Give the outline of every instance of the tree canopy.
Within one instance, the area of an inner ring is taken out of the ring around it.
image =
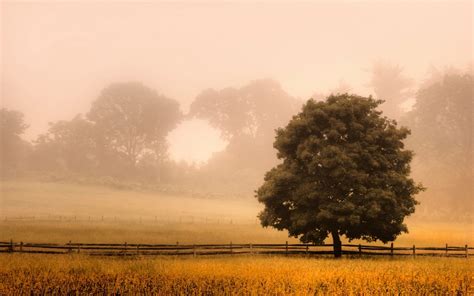
[[[158,94],[153,90],[137,82],[112,84],[103,90],[98,99],[93,102],[91,109],[86,117],[95,124],[95,128],[101,139],[100,148],[106,153],[112,152],[120,156],[127,161],[130,167],[134,168],[142,155],[146,153],[152,153],[161,158],[166,144],[165,137],[177,124],[182,116],[177,102],[164,96]]]
[[[206,171],[213,176],[217,176],[218,182],[227,186],[236,186],[241,190],[251,194],[264,172],[274,165],[277,161],[272,146],[274,135],[274,130],[286,123],[297,110],[300,102],[285,91],[278,82],[270,79],[259,79],[251,82],[240,88],[227,88],[220,90],[208,89],[199,94],[191,105],[189,116],[208,120],[211,125],[222,131],[222,135],[229,143],[224,151],[215,154],[206,167]],[[238,185],[235,180],[239,180]]]
[[[207,89],[197,96],[195,100],[191,105],[189,115],[195,117],[206,119],[214,126],[220,129],[226,138],[238,137],[242,135],[249,135],[255,138],[269,137],[273,137],[273,130],[288,120],[296,109],[296,100],[284,91],[278,82],[270,79],[263,79],[253,81],[239,89],[233,88],[226,88],[222,90]]]
[[[85,119],[81,115],[77,115],[71,120],[62,120],[50,123],[50,125],[47,133],[39,135],[36,141],[35,149],[32,157],[33,166],[39,169],[67,170],[85,173],[95,169],[98,161],[96,153],[96,138],[93,124]]]
[[[263,184],[256,192],[256,198],[266,206],[259,215],[262,225],[288,231],[290,236],[299,237],[302,242],[322,243],[331,233],[334,243],[335,256],[340,256],[341,248],[340,236],[344,235],[349,239],[380,240],[385,243],[394,240],[400,233],[408,231],[403,219],[414,212],[417,202],[413,196],[424,188],[409,177],[412,152],[404,149],[403,140],[410,134],[407,128],[398,128],[396,122],[385,117],[376,108],[382,103],[373,99],[344,94],[336,96],[330,96],[323,102],[307,101],[300,113],[293,117],[286,127],[278,129],[274,145],[282,162],[267,173]]]

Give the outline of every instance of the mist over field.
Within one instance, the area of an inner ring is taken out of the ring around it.
[[[446,239],[456,239],[448,234],[455,228],[465,241],[470,238],[474,210],[472,173],[473,35],[472,2],[347,2],[343,1],[304,3],[193,2],[139,3],[107,2],[37,2],[3,1],[0,5],[1,31],[0,35],[1,163],[0,220],[22,222],[31,219],[79,221],[189,223],[214,224],[205,236],[223,225],[248,225],[237,229],[234,235],[249,239],[285,240],[286,233],[261,232],[257,216],[263,207],[254,196],[267,171],[281,162],[273,145],[277,128],[284,128],[308,100],[323,101],[331,94],[352,94],[384,100],[380,108],[383,115],[412,130],[404,145],[414,152],[411,177],[428,189],[415,196],[420,203],[407,223],[423,237],[440,222]],[[9,239],[18,229],[5,223],[3,239]],[[165,237],[171,241],[185,239],[182,233]],[[215,240],[226,241],[232,238],[223,235]],[[206,241],[196,235],[196,241]]]

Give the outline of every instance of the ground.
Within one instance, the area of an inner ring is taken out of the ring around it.
[[[357,257],[346,256],[342,259],[320,256],[307,257],[301,256],[230,255],[213,257],[171,256],[120,258],[91,257],[81,254],[47,255],[4,253],[0,255],[0,295],[21,294],[41,295],[46,294],[118,294],[122,295],[147,294],[176,295],[432,295],[470,295],[474,281],[474,259],[412,256],[391,258]],[[242,243],[272,243],[297,242],[296,238],[288,238],[285,232],[262,228],[255,217],[261,207],[251,198],[243,200],[209,198],[205,199],[154,192],[136,192],[106,188],[68,184],[25,182],[5,182],[1,184],[0,213],[0,241],[65,243],[69,241],[89,243],[177,243],[183,244]],[[474,229],[470,223],[438,223],[408,218],[409,234],[402,234],[395,242],[395,246],[444,247],[446,243],[452,246],[474,245]]]
[[[211,243],[272,243],[298,242],[293,238],[288,238],[286,232],[260,227],[256,217],[262,206],[253,198],[238,200],[234,199],[200,198],[155,192],[118,190],[104,187],[67,184],[30,182],[2,182],[1,187],[0,210],[0,241],[49,242],[64,243],[70,241],[95,243],[99,242],[114,243],[173,243],[177,241],[188,244]],[[432,246],[441,247],[447,244],[454,246],[474,245],[474,227],[468,223],[443,223],[408,218],[407,223],[410,233],[399,236],[395,242],[395,246]]]
[[[30,294],[34,295],[53,294],[110,294],[119,295],[149,294],[172,295],[374,295],[468,295],[473,292],[474,274],[473,259],[457,258],[346,258],[342,259],[322,258],[254,256],[240,256],[184,258],[162,257],[125,259],[119,258],[96,258],[74,255],[38,255],[6,254],[0,256],[0,295]]]

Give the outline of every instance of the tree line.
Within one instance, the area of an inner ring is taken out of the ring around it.
[[[240,88],[208,89],[200,93],[192,103],[187,114],[181,112],[177,101],[167,97],[138,82],[116,83],[105,87],[84,115],[80,114],[69,120],[63,120],[50,123],[48,130],[31,142],[23,140],[22,136],[28,127],[22,112],[3,108],[0,112],[1,154],[1,174],[3,178],[12,178],[30,173],[111,178],[119,183],[131,181],[152,184],[183,184],[187,186],[199,186],[209,191],[222,189],[239,191],[251,194],[263,181],[263,173],[278,163],[273,148],[276,129],[285,125],[301,108],[304,101],[288,94],[275,80],[264,79],[253,81]],[[397,65],[378,62],[374,65],[371,72],[370,84],[376,98],[386,101],[380,107],[386,116],[397,120],[413,132],[404,143],[414,152],[413,173],[429,190],[423,194],[422,205],[442,205],[449,209],[472,212],[472,185],[472,125],[473,79],[472,71],[465,73],[458,71],[435,72],[418,87],[403,73],[403,69]],[[173,162],[169,157],[166,137],[181,122],[192,118],[204,119],[221,131],[221,136],[229,142],[225,150],[214,154],[207,164],[198,168],[190,164]],[[404,113],[400,104],[409,97],[414,97],[416,101],[411,110]],[[330,93],[351,93],[350,86],[341,85]],[[325,100],[329,94],[316,94],[312,97],[317,101]]]

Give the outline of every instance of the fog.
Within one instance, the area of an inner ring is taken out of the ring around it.
[[[207,88],[239,87],[253,79],[272,78],[280,82],[285,90],[297,97],[307,99],[315,92],[325,92],[337,86],[341,78],[351,86],[353,91],[360,94],[374,93],[367,87],[370,65],[375,61],[381,59],[400,64],[408,75],[418,80],[422,79],[430,66],[442,67],[449,65],[463,68],[472,58],[472,3],[430,2],[417,3],[399,2],[376,3],[372,2],[294,3],[160,3],[76,2],[68,3],[48,2],[28,3],[3,1],[2,6],[2,96],[4,107],[23,111],[30,126],[26,134],[30,139],[47,129],[47,122],[72,118],[76,113],[86,112],[91,102],[107,84],[119,81],[139,81],[180,102],[184,112],[198,93]]]
[[[106,2],[37,2],[3,1],[1,5],[1,68],[0,91],[2,108],[22,112],[27,126],[20,136],[27,144],[25,155],[33,151],[33,157],[25,156],[21,165],[15,165],[14,176],[35,175],[67,175],[66,179],[91,178],[112,186],[133,181],[148,184],[147,190],[170,190],[185,194],[251,196],[265,174],[277,161],[272,145],[275,129],[284,126],[309,98],[321,100],[331,93],[346,92],[388,100],[383,113],[414,129],[412,142],[407,145],[415,150],[414,175],[432,190],[427,191],[424,206],[433,208],[438,201],[459,210],[472,209],[472,166],[461,158],[444,166],[428,162],[424,157],[441,158],[420,148],[425,127],[415,125],[417,115],[408,114],[417,104],[419,90],[443,79],[443,74],[472,75],[473,45],[473,2],[416,1],[352,2],[343,1],[302,3],[280,2],[162,2],[158,3]],[[55,135],[48,124],[76,119],[78,126],[101,116],[99,110],[94,114],[93,103],[119,83],[135,83],[154,91],[172,103],[158,109],[177,118],[163,134],[164,142],[155,143],[153,155],[145,147],[141,153],[125,151],[138,177],[125,176],[126,166],[119,166],[117,159],[109,158],[101,171],[92,164],[100,157],[91,152],[81,159],[78,152],[91,147],[76,143],[53,150],[53,139],[65,138],[58,124]],[[464,139],[462,154],[472,161],[472,91],[471,87],[469,129],[460,131],[454,139]],[[249,99],[242,109],[220,109],[208,102],[229,102],[238,97]],[[386,82],[396,89],[394,97],[389,97],[376,87]],[[459,179],[449,180],[447,166],[459,173]],[[453,155],[448,148],[434,147],[441,152]],[[441,173],[429,175],[435,166]],[[466,169],[454,165],[463,162]],[[78,159],[66,159],[75,154]],[[428,196],[437,197],[430,202]]]

